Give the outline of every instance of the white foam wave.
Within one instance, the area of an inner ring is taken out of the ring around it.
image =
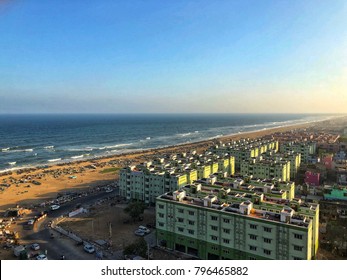
[[[49,162],[55,162],[63,160],[60,158],[55,158],[57,159],[51,159],[47,161]]]
[[[45,146],[44,149],[53,149],[54,148],[53,144],[52,146]]]
[[[109,146],[105,146],[106,149],[111,149],[120,147],[129,146],[133,144],[134,143],[125,143],[121,144],[111,145]]]
[[[177,134],[178,136],[185,137],[191,135],[190,131],[189,133],[185,133]]]
[[[85,156],[83,155],[79,155],[77,156],[72,156],[71,159],[77,159],[82,158]]]
[[[66,150],[69,151],[76,152],[81,151],[91,151],[95,149],[96,149],[98,148],[90,147],[85,147],[83,148],[70,148]]]

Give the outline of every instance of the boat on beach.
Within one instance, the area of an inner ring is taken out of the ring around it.
[[[16,162],[8,162],[9,165],[16,165]]]

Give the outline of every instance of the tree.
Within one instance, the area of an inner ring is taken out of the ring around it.
[[[136,255],[145,258],[147,257],[147,249],[148,251],[147,243],[142,236],[140,239],[133,243],[129,245],[124,248],[123,253],[125,255]]]
[[[133,220],[134,221],[140,218],[142,214],[143,214],[146,207],[146,205],[142,202],[138,201],[134,201],[130,203],[129,204],[124,210],[124,212],[128,214]]]

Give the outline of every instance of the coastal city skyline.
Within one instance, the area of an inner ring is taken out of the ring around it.
[[[347,260],[347,0],[341,0],[180,0],[170,1],[148,0],[25,0],[0,0],[0,242],[1,278],[29,279],[43,275],[61,279],[80,277],[87,279],[114,276],[132,279],[137,276],[168,279],[225,277],[292,278],[294,273],[285,273],[296,259],[293,272],[326,278],[333,270],[336,275],[343,274],[341,263],[323,260]],[[43,264],[34,260],[51,260]]]
[[[2,48],[0,55],[0,113],[204,113],[346,113],[347,95],[346,70],[347,22],[345,1],[186,1],[176,1],[168,3],[157,1],[86,1],[56,1],[0,1],[0,44]]]

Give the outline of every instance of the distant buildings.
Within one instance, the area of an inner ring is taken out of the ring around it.
[[[285,181],[290,181],[290,161],[280,159],[282,160],[277,161],[275,160],[256,159],[252,159],[248,161],[241,161],[240,175],[251,175],[256,178],[265,179],[269,179],[276,178]]]
[[[235,158],[235,169],[239,170],[242,162],[255,158],[269,151],[277,152],[279,147],[279,142],[274,140],[256,139],[240,139],[242,140],[227,142],[229,143],[212,146],[208,151],[218,155],[222,155],[227,154]]]
[[[347,188],[345,187],[341,187],[336,186],[332,187],[325,187],[324,190],[324,199],[327,200],[334,200],[347,201]]]
[[[311,155],[314,155],[316,152],[316,144],[317,143],[309,141],[311,142],[291,142],[281,143],[280,148],[280,152],[284,153],[291,152],[300,153],[301,155],[301,162],[306,163],[307,163]]]
[[[305,173],[305,177],[304,182],[310,186],[319,186],[320,184],[320,173],[318,172],[306,171]]]

